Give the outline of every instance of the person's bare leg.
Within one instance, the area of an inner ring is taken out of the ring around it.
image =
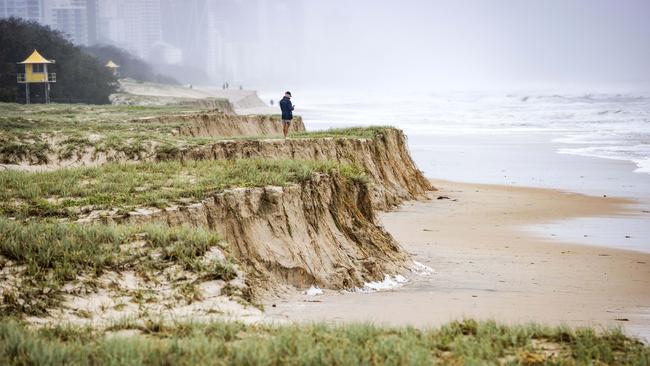
[[[283,129],[285,140],[287,137],[289,128],[289,124],[285,123],[283,123]]]

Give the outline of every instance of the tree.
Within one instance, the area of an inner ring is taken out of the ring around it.
[[[108,45],[97,45],[95,46],[85,47],[84,51],[100,60],[105,64],[111,60],[120,66],[119,71],[121,77],[126,78],[130,78],[141,81],[169,84],[179,84],[177,80],[154,72],[152,66],[136,56],[123,49]]]
[[[57,60],[55,64],[51,65],[51,71],[57,73],[57,82],[52,84],[52,100],[58,102],[78,102],[94,104],[109,104],[109,96],[116,91],[117,87],[116,79],[100,60],[86,53],[66,39],[62,33],[37,23],[15,18],[0,19],[0,77],[0,101],[15,102],[24,95],[24,86],[17,84],[16,74],[24,72],[23,66],[16,63],[25,60],[36,48],[45,58]],[[39,88],[33,88],[33,93],[39,93]]]

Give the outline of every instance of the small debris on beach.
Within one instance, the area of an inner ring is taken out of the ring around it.
[[[438,195],[437,200],[450,199],[450,197],[446,196],[439,196]]]
[[[617,318],[614,320],[618,321],[622,321],[626,322],[630,320],[627,318]]]

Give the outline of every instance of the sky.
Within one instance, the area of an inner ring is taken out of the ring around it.
[[[628,85],[650,87],[650,0],[402,0],[398,1],[376,0],[302,0],[305,26],[288,36],[285,45],[290,53],[294,44],[300,55],[300,64],[291,63],[286,77],[295,83],[310,86],[376,87],[438,89],[524,88],[549,86],[602,87]]]

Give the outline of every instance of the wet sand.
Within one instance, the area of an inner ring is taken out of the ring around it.
[[[543,238],[523,229],[531,225],[572,218],[596,216],[638,215],[629,200],[607,197],[594,197],[546,189],[463,183],[435,180],[433,184],[441,190],[433,193],[430,201],[405,203],[398,211],[380,214],[380,220],[415,260],[434,269],[436,273],[429,275],[411,275],[408,282],[400,288],[382,292],[340,294],[326,291],[324,295],[316,296],[301,295],[267,304],[268,315],[274,318],[301,321],[367,321],[395,325],[434,326],[459,318],[494,319],[508,324],[531,322],[577,326],[623,326],[629,333],[650,339],[650,254],[561,242],[551,233]],[[450,199],[437,199],[440,195]]]

